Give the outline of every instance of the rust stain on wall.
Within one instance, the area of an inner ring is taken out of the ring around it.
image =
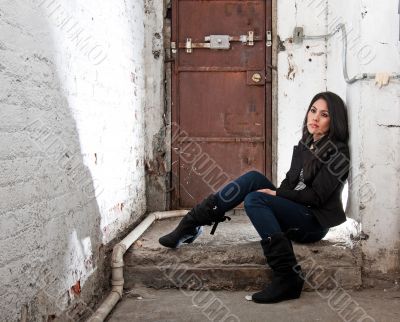
[[[80,295],[81,291],[80,280],[78,280],[71,288],[71,292],[76,295]]]

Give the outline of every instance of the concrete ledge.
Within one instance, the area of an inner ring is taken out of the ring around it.
[[[204,233],[192,244],[184,244],[178,249],[168,249],[158,244],[158,238],[173,229],[178,223],[179,219],[160,221],[154,224],[134,246],[130,248],[125,256],[124,276],[126,289],[141,285],[157,288],[167,288],[180,287],[192,289],[205,288],[213,289],[246,290],[263,288],[271,277],[271,270],[267,267],[259,241],[259,237],[246,215],[232,215],[232,221],[220,224],[214,236],[209,234],[211,227],[205,227]],[[327,289],[335,288],[339,286],[345,289],[353,289],[361,286],[361,253],[358,248],[352,249],[347,248],[341,243],[333,243],[324,240],[313,244],[294,244],[295,254],[307,276],[304,290]]]

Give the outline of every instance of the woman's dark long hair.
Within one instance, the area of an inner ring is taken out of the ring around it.
[[[308,132],[307,125],[307,116],[311,108],[315,102],[319,99],[323,99],[327,103],[330,120],[329,132],[327,136],[330,140],[338,142],[342,142],[347,144],[349,138],[348,119],[347,112],[347,108],[343,100],[336,94],[328,91],[316,94],[311,101],[307,110],[304,120],[303,125],[302,142],[308,142],[312,141],[312,135]]]

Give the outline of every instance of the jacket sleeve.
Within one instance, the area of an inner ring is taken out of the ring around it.
[[[338,152],[327,161],[326,160],[318,172],[311,184],[302,190],[289,190],[281,187],[276,190],[276,195],[308,206],[319,207],[323,205],[337,188],[341,184],[347,179],[349,167],[349,155],[347,146],[342,146],[344,147],[338,148]]]
[[[291,186],[288,179],[288,175],[286,173],[286,178],[282,181],[280,187],[276,190],[280,189],[285,190],[291,189]]]
[[[286,174],[285,178],[281,183],[279,188],[278,189],[286,190],[290,190],[294,188],[293,184],[289,178],[297,177],[298,176],[294,173],[300,172],[301,165],[300,154],[299,146],[297,145],[298,146],[294,146],[292,156],[291,165],[289,170]]]

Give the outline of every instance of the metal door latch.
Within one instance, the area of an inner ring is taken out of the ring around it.
[[[267,47],[271,47],[272,45],[272,34],[271,30],[267,30],[266,33],[266,45]]]
[[[254,45],[254,32],[249,30],[248,35],[244,35],[240,36],[240,41],[243,43],[247,43],[247,45],[252,46]]]
[[[205,39],[206,42],[209,42],[209,48],[212,49],[217,49],[226,50],[230,49],[230,37],[227,35],[209,35],[211,36],[206,36]]]
[[[192,53],[194,48],[204,48],[218,50],[229,50],[230,48],[231,42],[240,42],[245,45],[254,46],[254,41],[260,41],[262,37],[255,36],[254,31],[250,31],[245,35],[236,36],[222,35],[209,35],[204,38],[205,42],[203,43],[198,43],[192,42],[192,38],[186,38],[186,43],[179,43],[178,47],[186,49],[186,53]],[[175,42],[172,46],[176,46]]]

